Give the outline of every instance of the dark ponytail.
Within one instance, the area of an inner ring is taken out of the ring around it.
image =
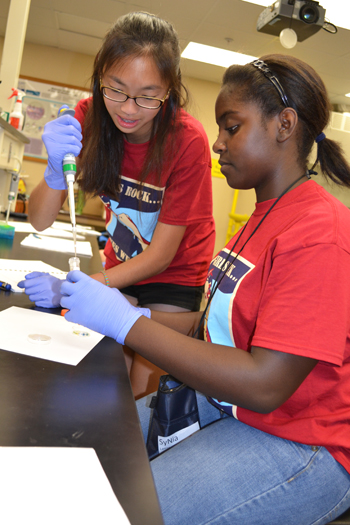
[[[317,160],[314,166],[319,163],[322,173],[335,183],[350,188],[350,168],[345,158],[343,150],[339,143],[326,137],[323,141],[318,144],[318,149]]]

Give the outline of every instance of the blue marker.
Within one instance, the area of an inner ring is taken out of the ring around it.
[[[11,289],[11,285],[7,283],[3,282],[0,281],[0,289],[6,291],[10,291]]]

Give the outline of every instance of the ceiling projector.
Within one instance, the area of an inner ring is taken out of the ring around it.
[[[282,30],[288,28],[292,29],[297,34],[297,39],[300,43],[317,32],[323,27],[325,18],[325,9],[320,6],[318,1],[310,0],[278,0],[264,10],[260,15],[257,22],[257,31],[272,35],[279,36]]]

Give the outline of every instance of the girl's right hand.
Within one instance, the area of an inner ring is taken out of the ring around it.
[[[50,188],[54,189],[63,190],[67,189],[65,178],[63,172],[62,164],[64,156],[68,153],[70,153],[77,157],[80,153],[82,146],[82,139],[81,126],[78,120],[68,114],[47,123],[44,128],[42,139],[45,145],[48,155],[48,164],[44,175],[46,182]]]
[[[141,315],[151,318],[151,311],[146,308],[133,307],[117,288],[110,288],[77,270],[68,273],[67,278],[62,284],[60,290],[61,296],[61,306],[69,310],[65,315],[65,319],[71,322],[77,323],[114,339],[120,344],[124,344],[126,335]]]

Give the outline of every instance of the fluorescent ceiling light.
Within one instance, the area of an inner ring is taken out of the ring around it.
[[[328,21],[335,25],[336,27],[350,30],[350,6],[348,0],[339,0],[335,3],[334,0],[322,0],[318,3],[326,10],[326,21]]]
[[[349,93],[344,96],[349,97],[350,97],[350,93]]]
[[[257,5],[260,5],[266,7],[272,4],[274,2],[269,2],[268,0],[264,1],[265,0],[258,1],[260,0],[241,0],[249,3],[253,3]]]
[[[193,42],[190,42],[182,53],[181,57],[193,60],[223,67],[227,67],[234,64],[244,65],[256,59],[258,57],[249,56],[244,54],[238,53],[223,49],[201,44]]]
[[[350,29],[350,4],[349,0],[337,0],[336,2],[333,0],[318,0],[320,6],[326,10],[326,20],[338,27],[345,29]],[[273,5],[273,0],[241,0],[245,2],[252,3],[265,7]]]

